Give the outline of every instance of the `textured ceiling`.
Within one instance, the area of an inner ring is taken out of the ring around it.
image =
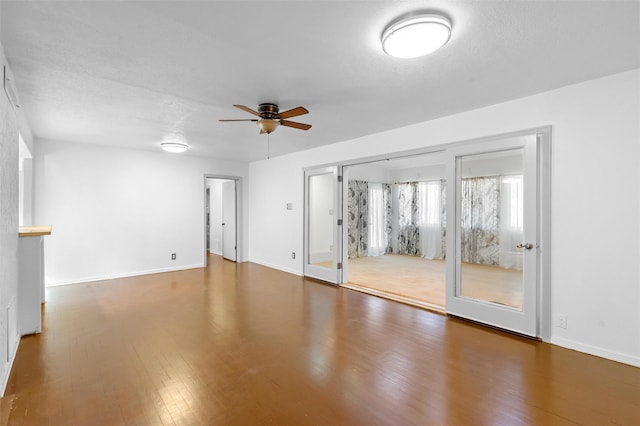
[[[250,118],[232,104],[242,104],[255,108],[259,102],[277,102],[282,110],[302,105],[311,112],[294,120],[314,125],[308,132],[282,127],[270,136],[271,156],[337,142],[545,91],[574,83],[640,67],[640,10],[638,1],[260,1],[128,1],[106,2],[84,1],[1,1],[0,35],[28,119],[36,138],[155,150],[162,139],[173,134],[183,137],[193,148],[189,154],[248,161],[266,158],[266,139],[253,123],[218,123],[220,118]],[[398,60],[383,54],[378,41],[385,26],[399,16],[414,10],[439,11],[449,16],[453,23],[453,37],[442,50],[420,59]]]

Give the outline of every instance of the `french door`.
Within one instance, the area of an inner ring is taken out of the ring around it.
[[[538,236],[538,189],[537,139],[535,134],[449,148],[447,192],[453,195],[447,199],[447,270],[446,311],[451,314],[530,336],[538,336],[538,259],[539,255]]]
[[[341,183],[341,167],[337,166],[326,167],[305,170],[305,235],[304,258],[304,275],[335,284],[341,283],[342,261],[342,211],[340,202],[342,194]]]
[[[441,249],[445,252],[446,284],[446,313],[529,336],[546,338],[549,334],[549,304],[547,287],[540,288],[543,281],[548,283],[548,254],[540,249],[548,241],[549,145],[548,134],[545,130],[539,135],[532,133],[441,147],[442,157],[446,158],[446,170],[441,179],[446,181],[446,216],[446,242]],[[343,198],[342,167],[335,166],[305,170],[305,230],[304,275],[340,285],[344,277],[343,261],[346,257],[346,236],[342,226],[343,204],[347,204]]]

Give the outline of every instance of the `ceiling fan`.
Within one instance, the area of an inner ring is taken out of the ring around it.
[[[276,130],[279,125],[290,127],[302,130],[309,130],[312,126],[307,124],[285,120],[289,118],[307,114],[309,111],[305,108],[300,106],[280,113],[278,105],[271,103],[261,103],[256,111],[243,105],[233,105],[233,106],[260,118],[258,119],[223,119],[218,121],[223,122],[236,122],[245,121],[256,122],[260,129],[260,134],[269,134]]]

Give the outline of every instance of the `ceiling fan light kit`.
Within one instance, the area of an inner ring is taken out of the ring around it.
[[[269,134],[274,131],[276,130],[276,129],[280,123],[278,120],[274,119],[263,119],[265,118],[258,120],[258,125],[260,129],[260,134],[265,133]]]
[[[180,153],[184,152],[190,148],[189,145],[183,143],[175,142],[163,142],[160,144],[162,149],[167,152],[174,153]]]
[[[451,34],[451,22],[444,16],[433,14],[419,14],[402,18],[389,25],[384,31],[381,39],[383,51],[389,55],[398,58],[414,58],[430,54],[444,46],[450,38]]]

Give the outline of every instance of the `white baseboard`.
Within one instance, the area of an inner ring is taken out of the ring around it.
[[[13,352],[10,357],[9,362],[5,364],[5,369],[2,373],[2,377],[0,377],[0,397],[3,397],[5,393],[7,384],[14,361],[15,360],[20,341],[20,336],[17,336],[17,342],[14,346]]]
[[[202,264],[187,265],[178,267],[162,268],[151,270],[125,272],[127,273],[110,274],[98,276],[83,277],[67,280],[49,281],[45,283],[45,287],[50,287],[83,283],[107,280],[153,274],[200,268],[205,266]]]
[[[247,261],[263,266],[278,270],[295,275],[299,276],[303,276],[303,275],[300,271],[290,268],[283,267],[278,265],[272,264],[271,263],[255,259],[250,259]]]
[[[621,353],[590,345],[559,337],[551,337],[551,343],[556,345],[581,352],[619,362],[637,367],[640,367],[640,357]]]
[[[209,252],[212,254],[217,255],[221,255],[222,257],[223,253],[223,252],[218,250],[214,250],[210,249]]]

